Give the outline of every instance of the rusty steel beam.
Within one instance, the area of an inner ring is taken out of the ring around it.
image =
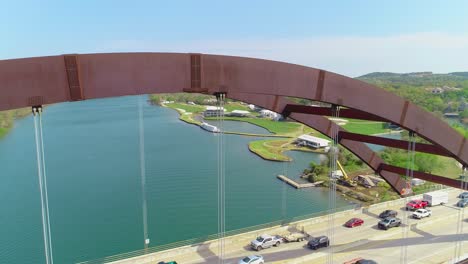
[[[292,113],[301,113],[317,115],[326,116],[332,116],[332,108],[328,107],[321,107],[309,106],[293,104],[287,104],[282,113],[282,114],[287,117]],[[339,113],[340,117],[346,118],[366,120],[372,121],[391,122],[381,117],[368,113],[359,110],[347,108],[343,108],[345,109],[340,109]]]
[[[461,181],[449,178],[424,172],[418,171],[413,171],[414,178],[417,178],[431,182],[441,184],[452,187],[461,189],[463,185],[464,186]],[[402,175],[406,175],[408,169],[404,168],[383,163],[379,165],[379,171],[386,171],[396,173]]]
[[[66,62],[65,55],[6,60],[0,60],[0,111],[36,105],[57,103],[83,99],[91,99],[141,94],[159,93],[198,92],[209,93],[224,92],[228,94],[243,93],[250,103],[260,105],[268,100],[263,97],[270,96],[272,103],[267,108],[281,113],[285,106],[280,103],[273,103],[277,97],[292,97],[318,101],[361,111],[353,114],[355,118],[366,113],[363,117],[377,116],[384,120],[416,133],[427,141],[444,149],[463,165],[468,167],[468,145],[465,138],[446,123],[430,113],[403,98],[368,83],[323,70],[281,62],[249,58],[203,54],[165,53],[107,53],[105,54],[75,54],[77,74],[74,70],[74,62]],[[348,140],[349,146],[375,165],[378,157],[371,159],[372,153],[363,148],[365,144]],[[317,116],[294,112],[291,116],[299,117],[309,122],[322,122],[321,119],[308,119],[307,116]],[[324,122],[329,127],[320,127],[326,135],[334,125]],[[353,111],[343,109],[342,117]],[[396,177],[393,184],[400,185]]]
[[[264,95],[241,93],[227,93],[228,98],[237,100],[249,103],[253,103],[263,108],[278,112],[282,112],[286,105],[291,103],[289,100],[281,96]],[[313,128],[323,134],[330,137],[335,129],[342,131],[344,130],[338,126],[333,122],[322,116],[318,115],[311,115],[299,113],[292,113],[290,117],[291,118],[298,122]],[[372,170],[377,171],[379,164],[384,162],[379,156],[366,145],[364,143],[348,140],[343,140],[340,144],[354,154],[370,167]],[[397,174],[385,171],[378,172],[387,183],[397,192],[402,195],[406,194],[406,182]]]
[[[388,138],[360,134],[344,131],[339,131],[339,139],[345,139],[373,144],[385,146],[394,148],[403,149],[408,149],[409,143],[408,141]],[[452,157],[453,155],[442,148],[438,146],[429,144],[419,143],[415,143],[415,151],[443,156]]]
[[[80,84],[79,69],[76,55],[64,55],[64,58],[65,66],[70,94],[70,100],[73,101],[77,101],[82,100],[84,99],[83,95],[83,91]]]

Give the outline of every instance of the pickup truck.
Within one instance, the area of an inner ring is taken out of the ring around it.
[[[393,227],[397,227],[401,225],[401,221],[399,218],[389,217],[388,217],[378,223],[378,228],[381,229],[388,230],[388,229]]]
[[[260,251],[260,250],[274,246],[279,246],[283,241],[283,237],[277,235],[275,236],[265,234],[256,238],[255,240],[251,241],[251,247],[255,250]]]
[[[432,212],[430,210],[424,209],[418,209],[412,214],[413,218],[418,219],[422,219],[422,218],[431,216]]]
[[[428,202],[423,200],[412,200],[406,204],[406,210],[416,210],[422,208],[424,209],[428,206]]]
[[[287,242],[298,242],[303,241],[309,237],[310,235],[304,232],[305,233],[299,232],[294,232],[292,233],[288,234],[290,235],[283,236],[284,241]]]

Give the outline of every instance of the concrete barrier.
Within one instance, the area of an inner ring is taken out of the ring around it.
[[[251,240],[263,234],[284,234],[289,233],[291,228],[295,229],[299,231],[313,225],[329,221],[329,215],[321,215],[323,216],[312,217],[312,218],[291,222],[285,225],[278,225],[270,227],[267,227],[252,231],[249,231],[226,237],[224,241],[226,246],[234,244],[245,244],[247,247]],[[198,251],[217,252],[218,246],[218,240],[216,239],[195,244],[179,247],[153,253],[147,255],[139,256],[128,259],[111,262],[107,263],[118,264],[130,264],[153,261],[164,259],[172,259],[175,257],[188,254],[192,254]],[[394,200],[355,209],[351,209],[337,212],[334,215],[335,218],[347,217],[351,217],[355,215],[361,214],[366,210],[382,210],[386,208],[397,206],[404,206],[407,198],[402,198],[400,199]],[[411,199],[421,199],[423,195],[415,195],[408,198]],[[420,227],[432,222],[426,222],[422,223],[417,223],[415,227],[419,225]],[[455,188],[449,188],[445,190],[448,191]],[[226,252],[229,252],[229,246],[227,248]],[[237,249],[235,246],[231,251]],[[450,216],[452,217],[458,214],[455,214]]]

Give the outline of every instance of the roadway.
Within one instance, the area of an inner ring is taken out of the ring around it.
[[[234,243],[226,244],[225,263],[236,263],[241,258],[248,255],[259,254],[265,258],[266,263],[282,264],[287,263],[326,263],[328,259],[328,252],[333,251],[333,263],[341,263],[357,257],[372,259],[380,263],[399,263],[405,250],[402,246],[407,246],[405,263],[442,263],[450,259],[454,255],[456,241],[468,241],[466,214],[465,216],[463,232],[459,235],[456,234],[460,209],[455,206],[458,199],[459,190],[450,190],[449,195],[449,204],[430,208],[433,212],[433,216],[420,220],[410,218],[411,212],[403,211],[403,204],[385,209],[398,210],[398,216],[403,222],[402,226],[385,231],[377,229],[378,215],[382,210],[373,209],[355,216],[361,218],[366,222],[361,226],[350,229],[342,226],[350,217],[336,217],[334,221],[334,239],[332,239],[330,248],[324,248],[314,251],[307,248],[304,242],[282,244],[278,247],[269,248],[258,252],[250,249],[248,239],[240,240]],[[192,254],[173,258],[180,263],[218,263],[219,259],[216,253],[208,247],[203,247]],[[305,231],[314,236],[327,235],[328,222],[316,223],[318,224],[304,226]],[[463,243],[462,255],[468,252],[468,243]],[[404,240],[405,227],[407,231],[407,236]],[[251,236],[250,241],[256,238]]]

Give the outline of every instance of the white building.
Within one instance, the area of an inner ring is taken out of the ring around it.
[[[214,117],[219,116],[224,113],[225,109],[221,107],[213,106],[207,106],[205,111],[203,112],[203,116],[206,117]]]
[[[250,113],[249,111],[241,110],[233,110],[233,111],[227,114],[227,115],[231,116],[240,117],[247,117],[251,114]]]
[[[299,136],[297,140],[296,141],[297,144],[314,148],[324,148],[328,147],[330,141],[328,140],[304,134],[304,135]]]
[[[251,104],[250,103],[247,107],[251,110],[249,111],[257,111],[261,109],[261,108],[255,105]]]
[[[272,111],[264,109],[260,111],[260,116],[264,118],[270,118],[270,119],[278,121],[280,118],[281,120],[281,115]]]

